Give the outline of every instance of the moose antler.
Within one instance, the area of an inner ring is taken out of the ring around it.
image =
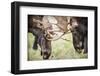
[[[43,24],[43,22],[39,20],[37,20],[33,18],[33,22],[34,22],[38,23]]]
[[[66,19],[69,20],[66,22],[65,17],[54,17],[56,19],[55,22],[52,22],[52,21],[51,22],[49,21],[47,16],[44,16],[42,20],[38,20],[33,18],[33,22],[39,23],[37,24],[37,27],[42,28],[45,32],[44,36],[46,37],[47,40],[54,41],[60,39],[66,33],[68,33],[68,30],[70,30],[70,27],[69,26],[70,26],[70,17],[68,17],[68,19],[66,18]],[[54,25],[54,28],[53,28]],[[58,20],[56,21],[56,20]],[[63,22],[62,21],[63,20]],[[40,24],[42,24],[40,25]],[[52,18],[51,18],[52,19]],[[41,26],[42,25],[42,26]]]

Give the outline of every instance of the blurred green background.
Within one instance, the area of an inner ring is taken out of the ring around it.
[[[63,38],[63,39],[60,39],[55,41],[52,41],[52,51],[51,55],[49,59],[51,60],[66,59],[81,59],[88,58],[88,55],[86,54],[80,53],[80,54],[76,52],[73,46],[72,41],[72,34],[70,33],[71,34],[67,34],[62,37]],[[27,54],[28,52],[28,58],[27,56],[28,60],[28,61],[39,60],[43,60],[42,56],[40,54],[40,50],[41,50],[39,46],[38,45],[38,49],[36,50],[32,49],[32,48],[34,41],[34,37],[32,33],[28,33],[28,49]],[[69,41],[63,40],[64,39],[68,39],[67,40]]]

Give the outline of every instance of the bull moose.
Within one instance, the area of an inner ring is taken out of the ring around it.
[[[36,16],[38,15],[29,15],[28,18],[28,32],[30,32],[35,36],[35,40],[33,45],[33,49],[37,49],[39,47],[36,45],[39,45],[41,49],[41,54],[43,57],[43,59],[48,59],[50,57],[52,49],[51,45],[51,41],[53,40],[57,40],[58,39],[65,33],[68,31],[67,26],[67,18],[62,16],[58,16],[57,18],[56,16],[53,18],[53,17],[51,18],[55,19],[55,22],[54,20],[52,24],[52,20],[51,23],[48,19],[47,20],[48,16],[44,16],[40,15]],[[61,32],[62,35],[56,38],[55,37],[54,35],[60,34]],[[55,25],[57,29],[55,31]]]
[[[87,48],[88,44],[87,41],[88,43],[88,36],[87,38],[88,32],[87,33],[88,29],[87,17],[72,17],[70,20],[71,30],[73,38],[73,45],[76,51],[80,53],[81,53],[81,50],[84,49],[84,53],[87,53],[88,51],[88,46]]]

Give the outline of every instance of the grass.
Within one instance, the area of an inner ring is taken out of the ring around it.
[[[56,59],[54,60],[58,59],[56,60],[61,59],[83,59],[88,57],[87,54],[80,53],[80,54],[76,52],[73,46],[72,41],[72,34],[67,34],[62,37],[63,38],[63,39],[60,39],[55,41],[52,41],[52,51],[51,55],[49,59],[51,60],[51,59],[53,60]],[[32,49],[34,40],[34,36],[30,33],[28,33],[28,59],[29,61],[36,60],[43,60],[42,56],[40,54],[40,50],[41,50],[39,46],[38,45],[38,49],[36,50]],[[67,40],[69,41],[63,40],[64,39],[68,39]]]

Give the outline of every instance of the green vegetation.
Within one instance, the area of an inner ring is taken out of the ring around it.
[[[76,52],[73,46],[72,41],[72,35],[71,34],[68,34],[64,35],[61,39],[54,41],[52,41],[52,53],[49,59],[82,59],[87,58],[87,54],[80,53],[80,54]],[[38,45],[38,50],[33,50],[32,48],[34,40],[34,36],[30,33],[28,33],[28,60],[32,61],[33,60],[43,60],[41,55],[40,54],[40,50],[41,50],[39,46]]]

